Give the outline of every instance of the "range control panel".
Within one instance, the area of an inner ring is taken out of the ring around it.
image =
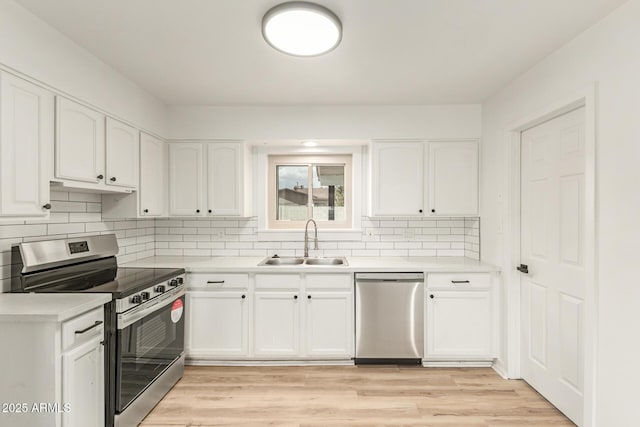
[[[156,284],[133,294],[127,297],[116,300],[116,313],[122,313],[143,304],[151,301],[155,298],[160,296],[173,290],[183,288],[185,279],[184,275],[180,275],[165,281]]]

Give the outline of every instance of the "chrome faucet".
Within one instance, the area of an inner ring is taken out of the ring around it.
[[[305,226],[304,245],[304,258],[308,258],[309,256],[308,232],[308,227],[310,222],[313,222],[314,227],[315,231],[314,244],[314,249],[318,251],[318,242],[317,225],[314,219],[309,219],[306,224]]]

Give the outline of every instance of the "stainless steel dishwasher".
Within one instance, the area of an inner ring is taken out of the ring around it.
[[[419,363],[423,356],[424,330],[424,275],[420,273],[359,273],[355,275],[356,343],[355,363]]]

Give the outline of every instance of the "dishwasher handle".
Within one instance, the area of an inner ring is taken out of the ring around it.
[[[424,273],[356,273],[355,278],[356,282],[372,282],[370,281],[381,282],[385,281],[392,282],[409,282],[424,281]]]

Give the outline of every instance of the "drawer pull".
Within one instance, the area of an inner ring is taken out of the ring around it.
[[[84,329],[75,331],[75,334],[81,334],[85,333],[90,330],[102,324],[104,322],[102,321],[94,321],[96,322],[92,325]]]
[[[454,284],[463,284],[468,283],[466,284],[470,283],[469,280],[452,280],[451,282]]]
[[[219,281],[207,281],[207,284],[223,284],[226,282],[223,280]]]

